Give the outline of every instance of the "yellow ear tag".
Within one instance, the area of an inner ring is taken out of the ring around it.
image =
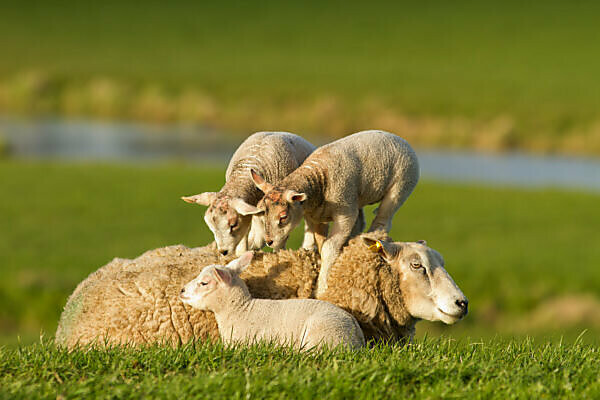
[[[374,244],[369,247],[369,251],[370,250],[377,252],[381,252],[380,251],[382,247],[381,243],[378,241],[377,240]]]

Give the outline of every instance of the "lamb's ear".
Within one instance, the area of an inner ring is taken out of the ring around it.
[[[215,200],[217,193],[215,192],[205,192],[203,193],[191,196],[185,196],[181,197],[181,199],[188,203],[194,203],[206,206],[208,206]]]
[[[266,193],[272,189],[273,187],[272,185],[265,181],[265,179],[253,169],[250,170],[253,181],[259,190],[260,190],[264,193]]]
[[[237,275],[241,274],[250,264],[254,255],[252,251],[248,251],[238,258],[230,262],[227,267],[231,272]]]
[[[291,190],[286,190],[284,195],[287,202],[291,203],[294,202],[302,202],[306,200],[307,196],[305,193],[301,193]]]
[[[395,256],[399,253],[399,249],[396,249],[397,245],[384,241],[382,241],[368,237],[363,237],[363,240],[370,250],[381,255],[385,260],[389,261]]]
[[[214,275],[217,280],[227,285],[231,285],[232,277],[230,272],[222,268],[215,268],[214,271]]]
[[[231,200],[231,204],[238,214],[245,215],[253,215],[263,213],[264,211],[258,208],[247,203],[240,198],[234,198]]]

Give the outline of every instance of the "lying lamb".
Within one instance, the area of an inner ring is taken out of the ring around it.
[[[316,147],[299,136],[284,132],[258,132],[247,138],[234,153],[226,171],[226,182],[219,192],[208,192],[181,198],[186,202],[209,206],[205,214],[205,221],[213,233],[219,250],[223,255],[235,253],[239,255],[249,249],[261,249],[264,245],[264,223],[261,216],[253,215],[257,213],[255,206],[263,194],[253,184],[249,170],[254,169],[271,181],[278,182],[298,167]],[[303,248],[312,248],[314,243],[314,235],[306,233]]]
[[[369,231],[382,230],[389,232],[394,214],[411,194],[419,179],[419,168],[416,154],[407,142],[398,136],[383,131],[362,131],[320,147],[309,156],[299,168],[274,185],[258,171],[252,170],[253,181],[264,194],[255,211],[265,213],[264,229],[267,245],[277,249],[284,247],[290,233],[304,216],[308,229],[313,232],[322,258],[317,293],[321,294],[326,291],[329,270],[348,239],[362,232],[365,226],[363,206],[381,202]],[[329,221],[333,221],[331,230],[327,236]]]
[[[214,243],[205,247],[189,248],[179,245],[151,250],[132,260],[118,258],[96,271],[79,284],[68,300],[60,319],[56,333],[56,342],[69,348],[90,343],[109,344],[141,344],[166,342],[175,346],[195,339],[220,338],[216,321],[211,312],[196,310],[182,303],[179,296],[182,287],[200,273],[204,266],[215,264],[227,264],[234,256],[220,256]],[[375,232],[352,239],[342,252],[331,269],[327,291],[317,298],[332,303],[348,311],[358,320],[366,339],[381,339],[389,341],[403,341],[412,337],[416,324],[420,319],[437,320],[450,324],[460,320],[467,312],[466,299],[444,268],[443,260],[439,254],[424,244],[408,242],[391,242],[383,233]],[[315,289],[319,267],[318,253],[301,249],[268,253],[258,252],[247,269],[241,275],[253,297],[267,299],[311,298]]]
[[[252,298],[246,285],[239,275],[250,263],[253,256],[252,252],[247,252],[239,258],[230,262],[227,266],[211,265],[204,267],[199,276],[187,284],[181,291],[180,297],[183,302],[197,309],[213,311],[217,322],[220,336],[224,343],[250,343],[263,340],[291,346],[297,349],[306,350],[325,345],[333,347],[341,345],[357,348],[364,346],[365,342],[362,331],[357,321],[351,314],[328,302],[311,299],[298,299],[276,300]]]

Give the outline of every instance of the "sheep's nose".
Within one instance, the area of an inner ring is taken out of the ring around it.
[[[273,240],[269,240],[266,242],[268,246],[272,246],[273,244]]]
[[[222,255],[226,255],[228,254],[228,250],[220,250],[220,252]]]
[[[468,309],[468,300],[466,299],[462,299],[460,300],[456,300],[455,304],[466,314],[466,313]]]

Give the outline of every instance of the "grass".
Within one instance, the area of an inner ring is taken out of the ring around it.
[[[241,132],[262,129],[288,129],[308,134],[341,135],[355,130],[375,127],[392,130],[420,145],[470,147],[491,150],[520,149],[591,154],[600,154],[600,84],[596,76],[600,66],[596,17],[600,9],[597,2],[475,2],[471,1],[414,3],[385,1],[371,2],[232,2],[215,4],[187,1],[172,3],[149,1],[142,7],[133,3],[110,1],[95,4],[70,1],[58,3],[8,1],[3,4],[0,23],[0,113],[85,115],[101,118],[192,121]]]
[[[47,339],[35,345],[0,351],[0,396],[10,398],[126,398],[133,397],[241,399],[320,398],[328,399],[349,398],[365,399],[398,397],[423,398],[596,398],[600,393],[600,382],[597,372],[597,365],[600,359],[597,347],[578,343],[543,344],[530,340],[455,341],[450,339],[424,339],[406,347],[380,345],[356,353],[325,350],[311,354],[300,354],[291,350],[259,345],[246,349],[226,348],[218,344],[190,344],[178,349],[155,347],[138,349],[122,348],[68,352],[58,349]]]
[[[30,343],[43,331],[52,336],[67,297],[81,280],[114,257],[134,258],[151,248],[180,243],[200,247],[213,239],[202,218],[204,208],[191,206],[179,200],[179,196],[219,188],[223,182],[223,169],[219,166],[208,167],[185,165],[112,166],[99,164],[67,164],[5,160],[0,162],[0,179],[3,183],[3,194],[0,198],[0,218],[4,227],[0,233],[0,335],[5,343],[15,343],[18,334],[24,343]],[[407,241],[423,239],[445,256],[447,269],[471,301],[471,312],[465,320],[453,327],[421,323],[417,331],[461,337],[469,335],[554,333],[575,336],[585,328],[591,331],[587,338],[600,331],[598,308],[600,292],[599,243],[600,214],[597,195],[546,189],[529,190],[456,185],[424,181],[420,183],[411,197],[395,217],[392,237]],[[297,230],[289,245],[296,248],[301,242],[301,232]],[[566,311],[554,311],[556,299]]]

